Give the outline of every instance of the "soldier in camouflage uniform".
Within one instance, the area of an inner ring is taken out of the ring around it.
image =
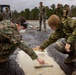
[[[69,17],[70,8],[69,5],[65,4],[67,5],[64,5],[63,10],[63,18],[65,18]]]
[[[59,15],[60,20],[63,16],[63,9],[61,8],[61,4],[58,4],[56,10],[55,8],[54,15],[55,13],[58,17]]]
[[[12,13],[7,6],[5,9],[5,12],[3,13],[4,15],[4,19],[7,20],[12,20]]]
[[[10,20],[6,20],[2,21],[3,20],[3,16],[4,15],[0,14],[0,75],[25,75],[23,71],[19,66],[16,61],[12,58],[10,58],[10,55],[14,54],[13,53],[18,47],[28,54],[33,60],[36,59],[37,59],[38,62],[42,64],[44,64],[44,61],[38,58],[38,57],[33,50],[26,45],[22,39],[21,35],[19,34],[19,30],[25,29],[26,28],[25,24],[26,26],[26,20],[23,18],[19,18],[20,24],[16,24],[16,25],[11,22]]]
[[[41,31],[42,22],[43,20],[44,27],[44,31],[46,31],[46,8],[44,7],[42,2],[40,2],[39,11],[39,30],[37,31]]]
[[[70,55],[64,60],[64,63],[71,63],[72,61],[72,60],[76,59],[76,20],[74,20],[70,19],[70,18],[65,20],[61,22],[60,18],[56,15],[52,15],[48,20],[48,24],[51,28],[51,29],[55,30],[55,32],[51,34],[49,38],[40,46],[38,48],[42,50],[40,51],[44,51],[45,47],[46,48],[53,43],[56,42],[55,47],[57,50],[65,54],[66,54]],[[65,38],[64,40],[56,41],[61,38]]]

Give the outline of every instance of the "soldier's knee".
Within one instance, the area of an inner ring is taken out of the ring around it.
[[[58,50],[60,52],[65,52],[65,42],[61,41],[57,41],[54,46],[56,50]]]

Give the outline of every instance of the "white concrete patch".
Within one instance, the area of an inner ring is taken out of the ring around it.
[[[64,72],[54,60],[53,58],[48,56],[46,52],[37,52],[36,50],[36,53],[40,58],[45,60],[46,61],[51,62],[49,64],[54,66],[52,67],[38,68],[39,69],[34,68],[37,64],[38,66],[38,62],[35,60],[33,61],[27,54],[22,51],[19,51],[18,57],[18,61],[22,69],[24,70],[25,74],[26,75],[66,75]]]

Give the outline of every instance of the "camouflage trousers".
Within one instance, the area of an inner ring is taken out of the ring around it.
[[[43,20],[44,30],[46,30],[46,21],[45,17],[39,17],[39,27],[41,31],[42,22]]]
[[[76,53],[76,42],[72,45],[70,49],[71,49],[71,52],[67,52],[65,49],[66,41],[65,39],[61,40],[58,40],[55,44],[54,46],[56,50],[58,50],[60,52],[65,54]]]
[[[0,64],[0,75],[25,75],[24,71],[23,70],[19,65],[17,61],[16,63],[16,60],[12,57],[16,57],[14,55],[10,57],[8,61],[1,63]]]

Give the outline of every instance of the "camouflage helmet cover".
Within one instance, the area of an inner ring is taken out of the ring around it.
[[[49,17],[51,18],[48,19],[48,25],[51,26],[56,26],[60,23],[60,19],[57,15],[53,15]]]

